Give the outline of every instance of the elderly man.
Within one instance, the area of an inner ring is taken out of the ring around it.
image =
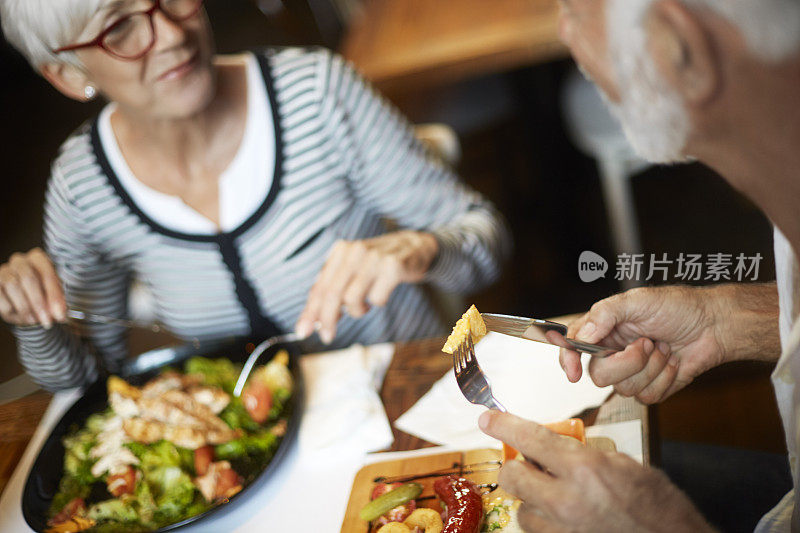
[[[800,249],[800,83],[800,0],[562,0],[561,34],[585,72],[600,86],[638,153],[654,162],[671,162],[695,158],[709,165],[762,208],[774,224],[778,285],[727,285],[704,288],[673,287],[634,290],[600,302],[572,326],[570,333],[585,341],[607,343],[621,350],[605,360],[592,360],[588,372],[598,385],[614,385],[618,392],[648,402],[661,401],[710,368],[732,360],[757,359],[778,362],[773,378],[786,433],[794,484],[798,487],[797,453],[800,440],[800,390],[795,384],[800,377],[800,281],[796,251]],[[479,421],[484,431],[513,445],[546,470],[515,460],[504,465],[499,483],[525,501],[520,513],[525,528],[531,531],[708,531],[710,527],[683,494],[658,471],[644,469],[625,457],[582,448],[559,439],[537,425],[504,413],[486,412]],[[800,512],[795,489],[758,523],[757,531],[800,531]],[[569,380],[576,381],[582,373],[578,354],[563,349],[560,360]]]

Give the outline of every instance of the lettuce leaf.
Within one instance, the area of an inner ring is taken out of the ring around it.
[[[187,374],[197,374],[202,376],[205,384],[220,387],[228,393],[232,393],[239,375],[242,366],[235,364],[228,359],[221,358],[217,359],[211,359],[197,356],[190,358],[185,365],[185,370]]]
[[[154,469],[146,473],[145,480],[149,485],[153,495],[157,509],[154,516],[157,521],[175,521],[185,516],[187,508],[192,504],[195,496],[195,487],[189,475],[176,466],[167,466]]]
[[[87,512],[88,517],[97,521],[137,522],[139,517],[136,510],[129,502],[122,499],[116,498],[97,503],[91,506]]]

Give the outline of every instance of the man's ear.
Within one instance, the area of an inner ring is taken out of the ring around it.
[[[720,66],[712,45],[710,32],[702,23],[697,14],[675,0],[661,0],[654,4],[647,20],[647,26],[649,37],[649,46],[658,67],[668,82],[681,94],[688,105],[701,106],[711,100],[719,88],[721,81]]]
[[[43,64],[40,68],[41,75],[64,95],[77,101],[84,102],[91,99],[87,95],[86,87],[92,85],[85,72],[76,66],[71,64],[51,62]]]

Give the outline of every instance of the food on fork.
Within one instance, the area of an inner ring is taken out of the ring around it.
[[[475,306],[473,304],[462,316],[455,325],[451,333],[441,351],[449,354],[453,354],[459,346],[466,341],[470,335],[474,343],[476,343],[487,334],[487,329],[482,317]]]
[[[105,531],[148,531],[162,528],[204,512],[214,506],[226,502],[259,474],[272,458],[286,432],[293,381],[288,366],[288,353],[278,353],[266,366],[257,369],[252,375],[267,376],[259,385],[269,388],[270,407],[254,418],[242,400],[231,395],[241,368],[227,359],[192,358],[185,363],[184,373],[169,368],[139,387],[113,375],[106,382],[109,400],[109,409],[89,416],[83,426],[64,438],[64,474],[51,504],[48,532]]]

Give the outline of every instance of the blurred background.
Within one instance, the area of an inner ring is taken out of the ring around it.
[[[696,164],[657,168],[646,165],[633,156],[591,88],[582,80],[557,37],[556,0],[210,0],[206,3],[221,53],[268,45],[322,45],[341,52],[415,124],[441,123],[456,136],[460,149],[449,154],[462,179],[489,197],[508,218],[515,238],[515,252],[499,284],[470,298],[482,310],[546,318],[585,310],[597,300],[631,286],[613,279],[615,258],[621,252],[667,255],[673,260],[681,253],[762,254],[760,281],[774,279],[771,225],[758,211],[711,170]],[[50,164],[61,142],[82,122],[96,113],[102,103],[81,104],[65,99],[40,78],[5,41],[0,54],[2,122],[0,133],[5,165],[0,200],[0,263],[14,252],[40,245],[43,196]],[[769,365],[735,364],[713,371],[654,411],[666,455],[687,441],[709,447],[722,463],[727,450],[747,449],[764,455],[784,453],[785,445],[769,380]],[[586,249],[607,258],[611,267],[606,277],[591,283],[580,282],[577,271],[578,257]],[[0,327],[0,383],[21,374],[10,330]],[[710,466],[682,452],[680,468],[702,471]],[[748,489],[730,486],[723,477],[713,479],[728,491]]]

